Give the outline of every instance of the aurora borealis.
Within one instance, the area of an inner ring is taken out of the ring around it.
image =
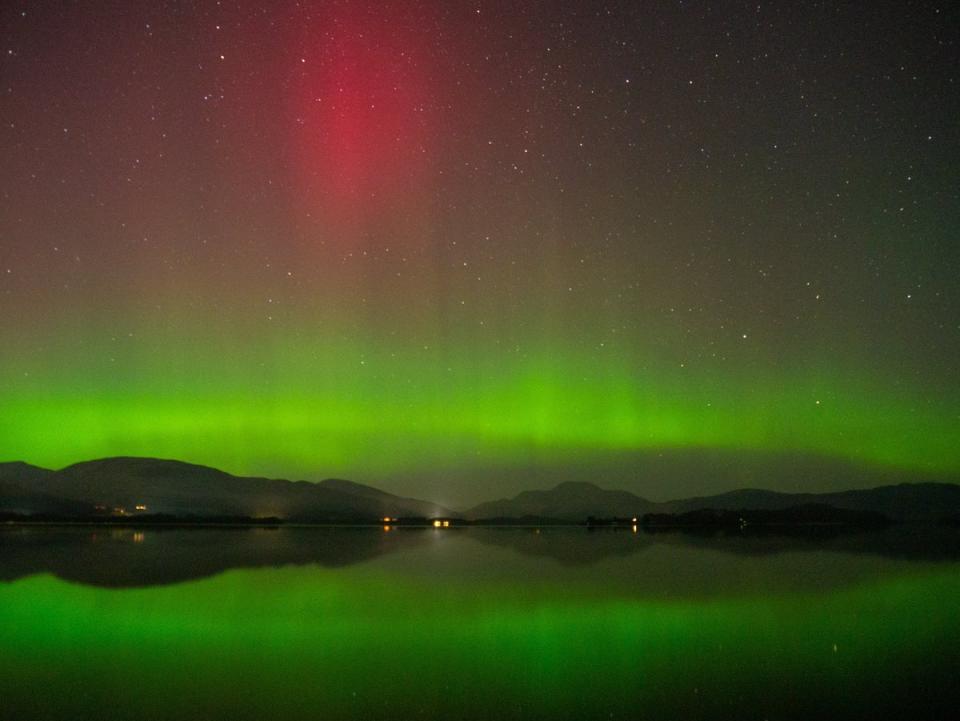
[[[0,199],[0,456],[53,467],[107,455],[162,455],[244,473],[312,479],[339,476],[456,505],[523,489],[539,473],[593,476],[660,497],[727,488],[707,477],[651,487],[637,465],[644,454],[721,453],[734,467],[760,455],[835,459],[886,475],[960,478],[960,207],[956,9],[929,2],[819,6],[803,3],[351,2],[104,2],[9,2],[0,9]],[[808,477],[809,490],[829,490],[836,479]]]

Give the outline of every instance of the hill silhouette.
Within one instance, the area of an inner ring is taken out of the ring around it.
[[[609,516],[640,516],[653,511],[657,504],[627,491],[603,489],[590,482],[563,482],[549,490],[531,490],[522,492],[511,499],[503,499],[480,504],[464,512],[465,517],[471,519],[496,518],[518,518],[522,517],[581,521],[590,516],[600,517]]]
[[[96,514],[98,506],[105,509],[145,507],[149,513],[173,516],[275,518],[290,522],[371,522],[383,517],[424,518],[443,516],[473,520],[522,521],[529,523],[554,521],[579,523],[588,518],[637,518],[650,514],[682,514],[704,509],[776,511],[805,506],[822,506],[878,514],[897,521],[937,521],[960,517],[960,486],[949,483],[909,483],[827,493],[788,493],[757,489],[742,489],[715,495],[656,502],[627,491],[606,489],[589,482],[563,482],[550,489],[523,491],[512,498],[485,502],[459,513],[430,502],[394,495],[366,485],[340,479],[312,482],[236,476],[214,468],[172,460],[150,458],[116,457],[78,463],[59,470],[49,470],[21,462],[0,463],[0,513],[84,516]]]
[[[948,483],[906,483],[869,489],[824,493],[786,493],[756,489],[742,489],[716,495],[661,502],[655,502],[625,491],[611,491],[590,483],[560,483],[550,490],[524,491],[513,498],[484,503],[464,511],[464,517],[470,519],[520,517],[580,521],[589,516],[600,518],[638,518],[648,514],[681,514],[706,509],[722,511],[749,510],[779,511],[804,506],[829,506],[839,509],[880,514],[896,521],[939,520],[954,517],[960,512],[960,486]]]
[[[426,517],[453,514],[435,504],[394,495],[356,483],[335,479],[324,480],[317,483],[237,476],[213,468],[171,460],[147,458],[117,457],[78,463],[57,471],[51,471],[20,463],[0,463],[0,511],[23,513],[51,513],[66,507],[78,512],[94,514],[97,507],[134,509],[138,505],[144,505],[150,513],[178,516],[243,516],[255,518],[274,517],[294,522],[373,520],[386,516]]]

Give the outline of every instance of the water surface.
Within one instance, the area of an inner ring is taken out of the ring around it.
[[[960,542],[955,531],[940,529],[922,534],[903,526],[883,533],[792,537],[693,536],[576,529],[136,529],[12,527],[0,530],[0,714],[5,719],[236,719],[539,718],[614,719],[946,717],[960,700]]]

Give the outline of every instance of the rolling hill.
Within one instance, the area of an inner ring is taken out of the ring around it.
[[[933,520],[960,516],[960,485],[949,483],[903,483],[868,489],[821,493],[788,493],[757,489],[742,489],[716,495],[655,502],[627,491],[605,489],[588,482],[562,482],[551,489],[523,491],[512,498],[481,503],[460,514],[430,502],[393,495],[365,485],[338,479],[311,482],[235,476],[213,468],[178,461],[149,458],[117,457],[79,463],[54,471],[20,462],[0,463],[0,512],[73,516],[94,515],[97,507],[133,509],[144,505],[149,513],[183,516],[241,516],[255,518],[274,517],[293,522],[370,522],[383,517],[427,518],[439,516],[460,517],[470,520],[514,519],[583,522],[586,518],[639,517],[648,514],[681,514],[704,509],[775,511],[802,506],[816,505],[881,514],[893,520]]]
[[[333,479],[316,483],[236,476],[213,468],[171,460],[144,458],[118,457],[78,463],[57,471],[51,471],[20,463],[0,463],[0,511],[27,513],[56,513],[67,507],[92,514],[96,506],[134,508],[138,505],[146,506],[148,512],[174,515],[276,517],[289,521],[332,521],[371,520],[385,516],[424,517],[453,514],[435,504],[392,495],[357,483]]]
[[[960,486],[949,483],[905,483],[869,489],[826,493],[786,493],[755,489],[742,489],[716,495],[682,499],[658,503],[625,491],[606,490],[590,483],[562,483],[550,490],[524,491],[513,498],[484,503],[464,511],[464,517],[470,519],[527,517],[575,521],[581,521],[587,517],[637,517],[650,513],[684,513],[704,509],[729,510],[781,510],[798,506],[825,505],[841,509],[882,514],[893,520],[931,520],[960,514]]]

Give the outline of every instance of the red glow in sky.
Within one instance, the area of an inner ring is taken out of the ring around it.
[[[431,83],[427,67],[429,30],[422,17],[370,7],[352,5],[333,9],[311,20],[304,28],[304,46],[309,49],[300,58],[292,58],[295,76],[298,162],[304,202],[327,219],[342,225],[404,200],[404,195],[415,192],[427,157],[425,121],[431,105]]]

